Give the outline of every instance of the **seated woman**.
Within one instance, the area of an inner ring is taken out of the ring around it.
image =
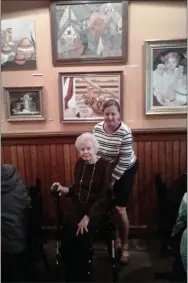
[[[112,192],[111,181],[111,167],[110,162],[97,155],[98,147],[98,143],[94,135],[89,133],[84,133],[77,138],[75,145],[80,154],[80,157],[76,163],[75,168],[75,181],[73,185],[69,187],[63,187],[58,181],[51,186],[53,191],[54,185],[58,186],[57,190],[59,193],[71,198],[73,203],[71,212],[66,217],[64,225],[62,244],[62,254],[65,264],[66,280],[70,282],[80,281],[84,282],[89,280],[89,263],[91,266],[91,234],[97,229],[97,225],[99,225],[99,220],[105,212],[109,203],[109,198]],[[105,226],[103,224],[104,232],[108,232]],[[106,234],[104,239],[108,241],[108,235]],[[106,225],[108,225],[106,220]]]
[[[180,205],[178,215],[172,233],[172,238],[174,238],[179,235],[181,235],[180,249],[180,253],[181,259],[183,266],[185,272],[187,272],[187,193],[185,193]],[[179,249],[178,250],[179,252]]]
[[[30,204],[30,200],[27,189],[25,185],[22,177],[14,165],[8,164],[2,164],[1,167],[1,255],[2,278],[2,282],[19,282],[26,281],[26,270],[27,256],[26,252],[27,244],[27,211]]]

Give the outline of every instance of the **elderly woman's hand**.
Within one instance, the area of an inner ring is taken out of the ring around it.
[[[57,186],[57,190],[56,190],[59,194],[59,195],[63,194],[67,194],[69,192],[69,188],[65,187],[64,187],[58,182],[54,182],[56,183],[53,183],[51,187],[51,191],[53,191],[54,187]]]
[[[86,214],[79,223],[78,226],[78,228],[76,234],[77,237],[79,233],[83,234],[84,230],[87,232],[88,232],[88,231],[87,227],[90,220],[90,219]]]

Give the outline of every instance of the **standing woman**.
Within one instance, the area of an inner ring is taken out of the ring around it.
[[[116,244],[117,248],[121,249],[121,263],[125,264],[129,261],[128,245],[129,222],[126,210],[127,205],[131,191],[133,187],[136,173],[138,168],[138,164],[132,145],[132,134],[131,129],[120,120],[120,106],[116,100],[110,99],[104,104],[103,109],[104,117],[104,121],[100,122],[94,126],[93,132],[98,141],[99,145],[99,150],[97,154],[110,161],[113,169],[112,174],[112,184],[114,189],[115,203],[115,208],[119,235],[119,239],[117,239]]]

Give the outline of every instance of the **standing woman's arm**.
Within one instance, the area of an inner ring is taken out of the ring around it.
[[[130,130],[130,132],[125,134],[123,139],[122,142],[119,153],[119,157],[116,165],[112,173],[112,178],[116,180],[119,180],[124,173],[129,167],[131,160],[133,151],[132,142],[132,133]]]

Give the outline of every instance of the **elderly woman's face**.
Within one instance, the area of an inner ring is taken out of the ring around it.
[[[89,162],[92,161],[92,160],[96,154],[94,148],[94,147],[92,142],[88,140],[84,141],[81,145],[79,150],[81,158],[84,160]]]

